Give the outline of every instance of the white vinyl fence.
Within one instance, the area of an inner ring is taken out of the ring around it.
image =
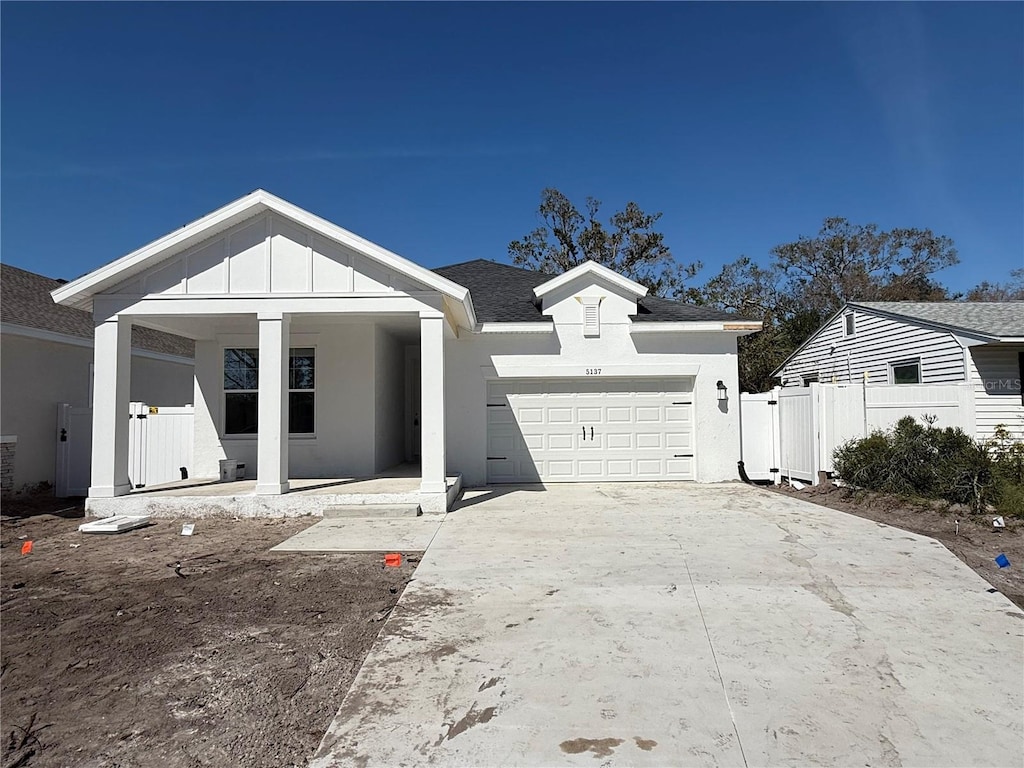
[[[974,390],[971,384],[927,385],[848,385],[812,383],[809,387],[777,388],[768,393],[741,394],[742,453],[746,470],[751,479],[780,481],[782,477],[818,483],[819,472],[833,472],[832,456],[835,449],[849,440],[864,438],[874,430],[888,428],[907,415],[919,421],[933,418],[937,427],[959,427],[971,436],[975,436]]]
[[[189,475],[192,470],[194,406],[153,406],[143,403],[129,403],[129,440],[128,475],[133,487],[138,488],[183,479],[182,469]],[[91,456],[92,410],[88,408],[73,408],[65,403],[58,406],[58,442],[56,477],[56,496],[61,497],[87,495],[90,478]]]

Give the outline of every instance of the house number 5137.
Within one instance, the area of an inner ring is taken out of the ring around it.
[[[586,368],[586,375],[600,375],[602,370],[601,368]]]

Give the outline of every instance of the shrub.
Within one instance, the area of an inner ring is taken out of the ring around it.
[[[981,512],[996,499],[997,483],[995,463],[987,445],[982,445],[958,428],[939,429],[929,424],[921,424],[906,416],[889,430],[874,432],[865,439],[849,441],[834,452],[834,466],[839,475],[850,484],[872,490],[906,497],[911,496],[968,504],[974,511]]]
[[[993,458],[997,490],[997,503],[999,511],[1005,514],[1024,517],[1024,442],[1014,439],[1006,427],[1001,425],[996,428],[993,438],[988,441],[987,446]]]

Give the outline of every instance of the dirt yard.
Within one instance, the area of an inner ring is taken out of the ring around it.
[[[80,535],[81,507],[43,512],[48,503],[5,503],[0,531],[0,602],[3,768],[51,766],[179,767],[304,765],[320,741],[390,608],[397,602],[419,557],[405,556],[401,568],[384,568],[380,555],[273,555],[267,549],[316,521],[310,518],[266,521],[200,520],[192,537],[180,536],[181,521],[159,520],[151,527],[117,535]],[[32,553],[23,556],[20,549],[26,540],[33,541]]]
[[[1005,517],[1006,529],[994,529],[992,523],[993,517],[951,512],[924,506],[909,505],[906,501],[867,492],[858,492],[830,485],[809,486],[800,491],[785,485],[776,487],[775,491],[936,539],[1019,607],[1024,608],[1024,520]],[[999,554],[1005,554],[1012,565],[1001,569],[994,561]]]

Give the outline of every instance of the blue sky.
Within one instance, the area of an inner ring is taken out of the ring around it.
[[[260,186],[428,267],[476,258],[507,259],[507,243],[535,227],[540,189],[553,185],[581,204],[588,194],[603,200],[608,214],[632,198],[646,210],[665,212],[661,228],[679,261],[703,260],[706,277],[742,253],[766,262],[771,246],[817,232],[823,217],[837,215],[882,226],[928,227],[955,240],[963,263],[939,276],[958,291],[1024,266],[1024,5],[1019,3],[719,4],[80,4],[4,3],[0,11],[2,259],[51,276],[75,278]]]

